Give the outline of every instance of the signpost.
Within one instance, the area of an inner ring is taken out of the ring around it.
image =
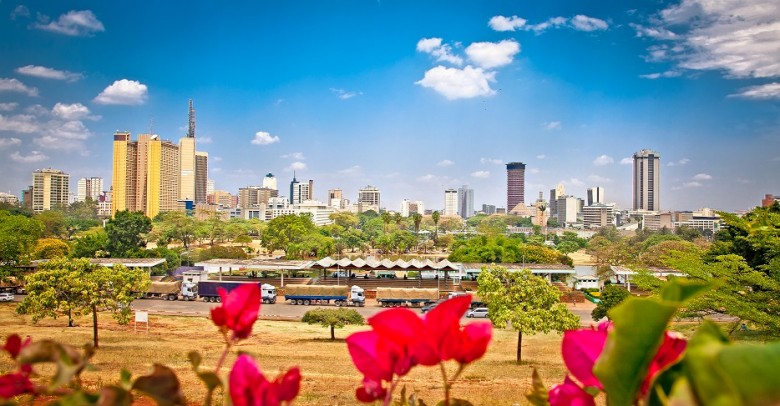
[[[136,333],[137,331],[137,327],[138,323],[146,323],[146,331],[148,335],[149,329],[148,311],[136,311],[135,314],[135,319],[134,328]]]

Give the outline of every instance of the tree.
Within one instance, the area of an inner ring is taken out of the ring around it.
[[[393,215],[389,212],[385,211],[380,214],[380,217],[384,225],[383,228],[383,232],[387,233],[387,226],[391,223],[393,219]]]
[[[71,253],[71,256],[75,258],[95,258],[107,255],[108,253],[106,249],[108,242],[108,236],[104,228],[100,227],[96,227],[80,234],[75,237]]]
[[[189,246],[195,237],[196,225],[196,221],[192,216],[188,216],[185,212],[177,211],[171,211],[173,212],[161,213],[160,221],[156,222],[154,226],[155,231],[159,233],[158,238],[165,240],[175,240],[181,242],[185,250],[189,249]]]
[[[575,252],[580,248],[576,242],[570,241],[561,241],[556,247],[556,249],[566,255]]]
[[[263,244],[269,251],[280,250],[287,252],[291,244],[300,243],[306,235],[315,230],[315,227],[310,216],[298,215],[284,215],[274,218],[268,222],[268,226],[263,235]]]
[[[342,328],[347,325],[362,325],[366,322],[363,317],[356,310],[352,309],[341,308],[333,309],[317,308],[306,312],[301,321],[310,324],[319,324],[325,327],[330,327],[331,340],[335,340],[335,328]]]
[[[603,290],[600,297],[600,301],[596,306],[591,313],[593,320],[598,321],[605,317],[609,318],[608,311],[612,308],[619,304],[628,297],[630,296],[630,293],[624,288],[614,285],[606,285]]]
[[[330,214],[329,218],[337,225],[342,227],[347,230],[357,227],[360,223],[360,219],[356,214],[345,211],[341,212],[337,212]]]
[[[112,257],[125,257],[131,255],[131,252],[146,246],[145,235],[151,231],[152,227],[151,220],[141,212],[132,212],[125,210],[116,212],[114,218],[108,221],[106,225],[107,241],[106,249]]]
[[[439,211],[434,211],[431,216],[434,224],[434,242],[438,242],[438,226],[440,219],[440,215]]]
[[[539,332],[547,333],[551,331],[561,332],[578,327],[579,323],[579,318],[568,310],[565,304],[559,302],[560,291],[551,285],[544,279],[533,275],[528,269],[517,272],[510,272],[505,268],[493,265],[484,267],[478,278],[478,294],[488,305],[490,320],[497,326],[505,326],[509,323],[518,333],[516,362],[520,364],[522,357],[522,334],[531,334]]]
[[[7,211],[0,211],[0,279],[4,278],[10,275],[16,265],[29,262],[30,254],[38,239],[42,236],[44,227],[40,221],[23,215],[16,215],[12,214]]]
[[[43,237],[68,237],[67,228],[67,224],[65,215],[62,211],[56,210],[46,210],[35,215],[34,218],[40,221],[44,224],[44,228]]]
[[[110,311],[120,324],[127,324],[130,319],[130,304],[136,297],[138,292],[144,292],[150,283],[146,272],[140,269],[130,270],[121,265],[115,265],[112,269],[95,264],[91,264],[88,259],[77,259],[55,258],[41,265],[35,273],[29,275],[25,278],[27,295],[23,301],[17,308],[17,313],[31,315],[34,324],[46,317],[56,318],[61,315],[67,316],[69,328],[74,326],[73,317],[93,312],[94,341],[97,348],[97,309]]]
[[[35,249],[33,251],[33,258],[38,259],[48,259],[68,256],[70,251],[70,246],[63,241],[57,238],[42,238],[37,241]]]

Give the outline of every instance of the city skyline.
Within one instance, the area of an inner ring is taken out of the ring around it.
[[[286,185],[294,175],[317,182],[314,198],[325,202],[327,190],[341,188],[346,199],[356,200],[360,188],[373,184],[381,190],[383,206],[394,211],[403,199],[425,202],[426,208],[444,208],[444,191],[468,184],[475,192],[475,205],[506,206],[506,163],[525,162],[525,201],[562,183],[570,195],[585,197],[587,187],[606,187],[609,202],[632,208],[632,154],[645,148],[660,152],[662,210],[692,210],[706,206],[731,211],[755,207],[766,193],[779,194],[780,144],[780,34],[780,6],[771,1],[752,2],[688,0],[681,2],[639,2],[628,6],[605,1],[522,4],[500,1],[474,3],[426,2],[369,3],[353,1],[334,5],[293,2],[282,4],[242,3],[220,8],[205,5],[137,4],[123,6],[89,1],[76,7],[65,4],[0,3],[0,44],[4,55],[0,71],[0,191],[18,194],[30,184],[32,171],[50,166],[70,174],[72,191],[78,178],[111,178],[113,134],[118,130],[138,134],[153,132],[174,143],[188,133],[187,100],[195,100],[198,116],[198,150],[208,153],[209,178],[215,179],[217,189],[236,193],[240,187],[262,184],[265,173],[274,173]],[[153,30],[124,30],[127,21],[142,21]]]

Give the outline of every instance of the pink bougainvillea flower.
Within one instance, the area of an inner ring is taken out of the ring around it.
[[[25,347],[30,344],[32,340],[29,336],[23,341],[22,341],[20,336],[16,334],[13,334],[7,337],[6,342],[3,348],[6,352],[8,352],[12,359],[16,359],[21,350]]]
[[[570,372],[582,385],[595,387],[603,389],[602,385],[593,373],[593,368],[597,359],[601,354],[607,339],[610,322],[599,323],[599,329],[592,328],[566,331],[563,336],[562,347],[562,353],[564,362],[567,368]]]
[[[451,359],[460,347],[461,335],[460,319],[469,308],[471,301],[471,295],[463,295],[446,300],[425,315],[424,322],[425,335],[420,345],[427,345],[417,349],[421,365],[435,365],[441,361]]]
[[[648,373],[643,382],[641,388],[641,394],[644,395],[648,392],[650,385],[656,376],[678,361],[681,357],[688,343],[681,334],[667,331],[664,337],[664,341],[649,366]]]
[[[229,376],[229,391],[233,406],[277,406],[284,402],[291,402],[299,393],[301,376],[298,368],[293,368],[278,377],[273,381],[268,381],[258,368],[254,360],[249,355],[241,354],[234,364]]]
[[[466,325],[462,331],[455,333],[458,338],[456,345],[451,345],[445,348],[444,359],[453,359],[462,364],[468,364],[480,358],[485,354],[488,345],[492,337],[492,324],[488,322],[478,322]],[[450,344],[456,340],[449,340]]]
[[[16,396],[28,393],[33,393],[34,387],[27,374],[16,372],[18,373],[11,373],[0,376],[0,398],[9,399]]]
[[[233,332],[233,337],[239,339],[247,338],[251,333],[252,327],[258,317],[260,306],[261,294],[259,286],[253,283],[243,285],[233,290],[228,294],[224,288],[217,288],[222,302],[221,306],[211,310],[211,316],[212,320],[216,326]]]
[[[548,393],[549,402],[551,406],[595,406],[595,402],[593,397],[581,388],[567,376],[565,377],[564,383],[553,386]]]
[[[377,400],[385,398],[387,395],[387,389],[383,387],[381,381],[375,381],[367,377],[364,377],[361,387],[357,388],[356,393],[356,399],[365,403],[371,403]]]

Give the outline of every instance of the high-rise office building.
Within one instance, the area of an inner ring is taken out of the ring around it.
[[[448,216],[453,216],[458,214],[458,191],[454,189],[448,189],[444,191],[444,211],[441,215]]]
[[[208,185],[208,153],[204,152],[196,151],[195,156],[195,203],[207,203]]]
[[[660,211],[660,153],[651,150],[643,149],[633,155],[634,166],[633,169],[633,210]]]
[[[525,164],[520,162],[511,162],[506,164],[507,170],[507,212],[511,211],[517,204],[525,202],[524,198],[525,186],[524,182],[525,180]]]
[[[277,181],[276,177],[271,173],[267,173],[263,179],[262,183],[262,187],[275,190],[278,190]]]
[[[248,186],[239,189],[238,205],[243,209],[253,208],[262,205],[267,205],[270,199],[278,196],[278,190],[263,187],[253,186]]]
[[[54,208],[63,208],[68,206],[69,192],[69,175],[59,170],[48,168],[37,170],[33,174],[33,182],[31,198],[32,198],[32,207],[33,212],[37,213]]]
[[[195,191],[196,187],[196,153],[195,130],[195,112],[192,101],[190,98],[188,113],[188,130],[186,136],[179,140],[179,146],[178,150],[179,154],[179,200],[183,200],[196,201]]]
[[[592,188],[588,188],[586,192],[587,196],[586,202],[588,207],[589,206],[599,203],[605,203],[604,192],[604,187],[594,187]]]
[[[137,141],[130,141],[130,132],[118,132],[114,134],[113,151],[113,162],[112,185],[113,189],[112,204],[112,215],[121,210],[142,211],[147,217],[153,217],[162,212],[178,210],[179,192],[179,182],[181,178],[181,173],[179,168],[180,156],[178,146],[169,141],[162,141],[158,135],[140,134]]]
[[[212,179],[208,179],[206,189],[207,187],[207,196],[213,194],[215,191],[215,181]]]
[[[300,204],[308,200],[313,200],[313,180],[310,180],[306,183],[299,182],[294,175],[294,177],[290,184],[290,197],[289,202],[293,205]]]
[[[464,185],[458,189],[458,213],[462,218],[466,219],[472,217],[474,214],[474,191],[467,186],[469,185]]]
[[[83,202],[88,198],[97,203],[99,197],[103,191],[103,178],[97,177],[92,177],[90,178],[80,178],[77,184],[77,194],[76,201]]]
[[[482,204],[482,211],[483,213],[488,215],[492,215],[496,213],[496,206],[494,205],[486,204]]]
[[[380,207],[381,200],[380,199],[380,192],[378,188],[369,185],[365,187],[358,190],[358,198],[357,203],[363,207],[370,206],[375,207],[377,211]]]
[[[557,218],[557,208],[556,204],[558,198],[565,195],[565,188],[563,184],[560,183],[556,185],[556,188],[550,190],[550,197],[549,201],[550,217],[553,218]]]

